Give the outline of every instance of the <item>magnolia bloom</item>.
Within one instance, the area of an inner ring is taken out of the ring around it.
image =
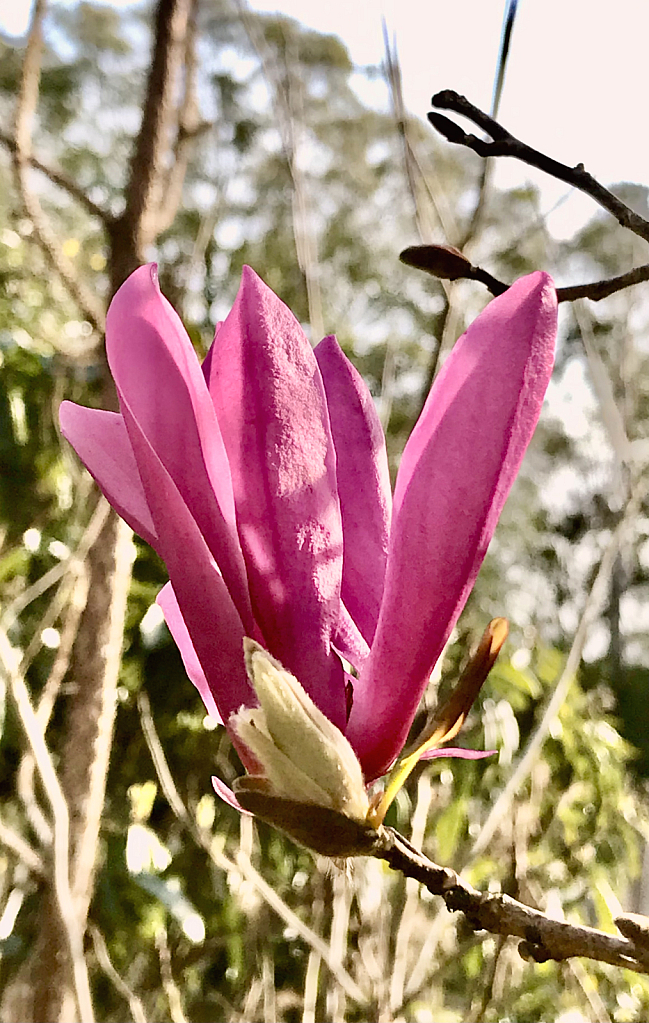
[[[162,556],[171,577],[158,599],[187,669],[209,712],[227,726],[246,766],[254,773],[260,765],[238,726],[255,719],[258,702],[241,655],[245,636],[276,658],[276,668],[295,677],[317,709],[346,737],[358,760],[366,784],[385,773],[401,750],[426,684],[470,592],[502,508],[536,424],[552,368],[556,325],[556,296],[550,277],[539,272],[522,279],[488,305],[448,356],[403,453],[392,498],[383,433],[368,388],[331,335],[312,348],[294,316],[248,267],[244,269],[239,293],[202,366],[176,313],[159,291],[155,268],[147,265],[134,272],[114,297],[107,317],[107,355],[121,405],[119,414],[62,403],[61,428],[117,511]]]

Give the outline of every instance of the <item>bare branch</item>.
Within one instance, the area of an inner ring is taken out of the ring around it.
[[[399,258],[405,264],[420,269],[438,279],[447,280],[469,279],[483,283],[494,296],[502,295],[510,286],[492,276],[489,272],[480,267],[472,265],[464,254],[450,246],[434,245],[417,245],[408,247],[400,253]],[[566,287],[556,289],[558,302],[574,301],[585,298],[595,301],[599,301],[626,288],[649,280],[649,264],[644,264],[618,276],[585,284]]]
[[[102,933],[94,924],[90,924],[89,931],[97,960],[101,968],[116,989],[128,1003],[134,1023],[147,1023],[142,1003],[139,997],[133,993],[115,968],[110,958],[106,943]]]
[[[67,193],[84,207],[89,214],[100,219],[103,223],[107,223],[112,219],[110,213],[93,201],[83,189],[61,171],[44,163],[31,153],[25,157],[28,165],[43,174],[54,184]],[[16,154],[17,147],[15,138],[0,129],[0,142],[5,145],[12,155]]]
[[[40,877],[46,877],[45,866],[41,857],[24,838],[0,820],[0,844],[13,853],[28,870]]]
[[[71,963],[80,1018],[91,1023],[94,1018],[87,969],[83,951],[83,937],[73,899],[69,871],[70,826],[68,805],[38,721],[24,680],[19,670],[17,655],[4,632],[0,632],[0,669],[5,677],[16,711],[36,764],[51,808],[54,828],[53,842],[54,862],[54,890],[58,911],[66,940]]]
[[[645,264],[615,277],[585,284],[557,289],[558,302],[579,300],[585,298],[595,301],[599,301],[619,291],[636,284],[645,282],[649,280],[649,264]]]
[[[183,1011],[181,994],[173,976],[171,961],[171,956],[168,944],[166,930],[161,927],[157,932],[155,941],[160,963],[160,970],[163,988],[166,996],[172,1023],[189,1023]]]
[[[161,201],[157,214],[155,228],[156,234],[162,233],[172,225],[182,198],[182,191],[189,161],[195,139],[212,125],[199,122],[199,109],[196,88],[197,59],[196,48],[198,0],[192,0],[188,16],[183,57],[183,95],[177,117],[177,135],[173,151],[173,161],[166,175],[166,179],[160,197]]]
[[[33,224],[35,237],[45,255],[84,315],[99,332],[103,332],[105,319],[102,304],[77,275],[73,265],[65,256],[38,199],[29,187],[28,174],[31,152],[31,129],[38,101],[43,43],[42,25],[46,7],[46,0],[37,0],[26,48],[15,118],[15,143],[13,151],[13,161],[17,188],[27,215]]]
[[[134,252],[143,260],[145,247],[154,240],[157,229],[156,219],[163,203],[166,174],[165,162],[169,155],[175,112],[174,96],[181,68],[189,15],[192,0],[158,0],[155,18],[155,39],[141,124],[132,158],[129,178],[125,192],[126,204],[123,212],[113,225],[111,235],[126,233],[130,240],[128,248],[129,264]],[[130,265],[116,267],[117,276],[113,286],[118,286],[135,267]]]
[[[428,114],[429,121],[450,142],[465,146],[485,158],[493,156],[507,156],[515,158],[581,190],[614,216],[620,225],[627,228],[645,240],[649,242],[649,222],[635,212],[588,173],[582,163],[571,168],[530,147],[513,136],[496,121],[453,90],[443,90],[432,97],[432,105],[441,109],[449,110],[470,120],[492,138],[491,142],[466,133],[453,121],[433,111]]]
[[[442,897],[449,911],[461,911],[473,928],[494,934],[520,937],[519,952],[523,958],[539,962],[554,960],[560,961],[575,956],[582,956],[641,973],[649,973],[649,950],[646,945],[626,937],[621,938],[593,928],[554,919],[521,903],[505,894],[478,891],[451,869],[439,866],[431,861],[391,828],[383,828],[383,843],[373,854],[387,861],[392,868],[423,883],[431,893]]]

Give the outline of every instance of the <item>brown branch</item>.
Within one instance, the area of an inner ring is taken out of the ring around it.
[[[482,129],[493,141],[488,141],[466,133],[450,119],[433,111],[428,114],[429,121],[450,142],[465,146],[484,158],[492,156],[508,156],[519,160],[582,191],[614,216],[620,225],[627,228],[645,240],[649,242],[649,222],[635,212],[587,172],[581,163],[571,168],[545,155],[517,139],[496,121],[453,90],[445,90],[434,95],[431,101],[433,106],[462,115]]]
[[[32,154],[27,154],[26,159],[29,166],[37,170],[82,205],[90,215],[98,218],[104,223],[108,223],[112,218],[108,211],[94,202],[82,188],[61,171],[46,164]],[[12,155],[16,154],[17,147],[15,138],[0,129],[0,142],[9,150]]]
[[[158,0],[155,16],[155,36],[141,123],[132,158],[130,172],[125,191],[125,207],[120,217],[112,223],[110,233],[114,251],[112,288],[116,289],[145,257],[145,248],[155,240],[158,214],[165,200],[166,160],[169,156],[171,135],[175,116],[175,92],[181,68],[189,15],[192,0]]]
[[[102,304],[77,275],[73,265],[65,256],[36,195],[31,191],[28,181],[28,173],[31,156],[31,131],[38,101],[43,44],[42,26],[46,7],[46,0],[37,0],[26,47],[15,117],[15,142],[13,150],[13,162],[17,188],[26,213],[33,225],[35,238],[48,260],[85,317],[102,333],[104,324],[104,310]]]
[[[196,48],[198,0],[191,0],[187,24],[183,57],[184,82],[182,99],[177,117],[177,135],[173,151],[173,161],[166,175],[156,219],[155,229],[157,234],[164,232],[173,224],[180,203],[189,160],[196,138],[212,127],[209,123],[200,123],[196,86],[197,62]]]
[[[583,298],[587,298],[593,301],[599,301],[619,291],[636,284],[645,282],[649,280],[649,264],[644,264],[618,276],[586,284],[567,287],[557,289],[558,302],[573,301]]]
[[[459,251],[450,246],[432,245],[418,245],[408,247],[400,253],[399,258],[405,264],[420,269],[437,278],[450,280],[467,279],[482,282],[495,297],[502,294],[511,286],[500,281],[482,268],[474,265]],[[559,302],[570,302],[585,298],[595,301],[599,301],[626,288],[649,280],[649,264],[644,264],[618,276],[584,284],[557,288],[557,298]]]
[[[551,960],[561,961],[574,956],[582,956],[641,973],[649,973],[649,953],[645,930],[641,941],[633,937],[620,937],[589,927],[554,919],[504,894],[478,891],[451,869],[439,866],[431,861],[392,828],[383,828],[380,844],[372,855],[387,861],[391,868],[419,881],[433,894],[442,897],[449,912],[461,911],[474,929],[501,935],[521,938],[519,952],[523,958],[540,963]],[[623,928],[630,917],[619,918]],[[627,933],[635,933],[631,927],[626,926]]]

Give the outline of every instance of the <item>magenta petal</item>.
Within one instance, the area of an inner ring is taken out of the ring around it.
[[[271,652],[297,677],[324,713],[341,728],[346,721],[343,671],[330,646],[339,618],[343,544],[334,455],[323,385],[312,349],[293,315],[247,266],[235,304],[218,333],[204,368],[223,436],[231,470],[240,539],[245,558],[254,614]]]
[[[369,647],[350,615],[345,605],[341,602],[340,613],[336,629],[332,636],[332,644],[336,651],[350,663],[358,673],[361,669],[369,654]]]
[[[58,411],[62,435],[69,441],[88,470],[94,478],[108,501],[137,534],[156,549],[157,539],[128,435],[122,416],[116,413],[83,407],[65,400]]]
[[[383,591],[392,499],[384,433],[369,390],[362,377],[346,357],[335,338],[331,336],[322,340],[314,349],[324,384],[336,456],[336,472],[342,519],[344,540],[342,598],[366,641],[370,644],[374,636]]]
[[[163,612],[167,626],[180,652],[187,675],[198,690],[208,713],[214,720],[222,724],[223,722],[194,647],[171,584],[167,583],[159,592],[156,601]]]
[[[495,755],[498,751],[497,750],[481,751],[462,748],[453,748],[449,747],[430,750],[424,753],[419,759],[424,761],[436,758],[447,757],[475,760],[481,759]]]
[[[219,426],[198,359],[180,319],[159,290],[155,266],[144,266],[133,273],[115,295],[108,312],[106,342],[110,366],[117,386],[122,412],[128,411],[171,477],[218,563],[236,607],[249,633],[253,622],[247,587],[245,568],[237,534],[233,496],[228,463]]]
[[[226,785],[223,781],[216,776],[212,776],[212,781],[213,787],[216,793],[221,799],[224,802],[240,812],[243,815],[252,817],[254,815],[241,806],[231,788]]]
[[[221,574],[194,520],[173,481],[136,422],[131,420],[127,410],[125,418],[158,537],[158,548],[167,568],[180,611],[205,678],[223,721],[228,722],[231,714],[243,705],[255,706],[256,700],[247,677],[242,656],[244,628]]]
[[[491,302],[456,345],[438,377],[403,454],[396,485],[384,598],[374,643],[364,669],[354,688],[354,701],[347,734],[361,760],[368,781],[382,774],[401,748],[428,678],[468,597],[503,506],[537,422],[552,367],[556,329],[556,294],[548,274],[536,273],[517,281],[505,294]]]

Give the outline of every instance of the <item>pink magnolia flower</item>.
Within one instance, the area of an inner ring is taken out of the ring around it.
[[[538,418],[552,367],[556,325],[556,296],[549,276],[539,272],[522,279],[489,304],[448,356],[403,453],[392,499],[383,433],[368,388],[331,335],[312,349],[294,316],[248,267],[244,269],[239,293],[202,366],[177,315],[159,291],[155,267],[145,265],[132,274],[113,299],[107,319],[107,352],[122,409],[119,414],[62,403],[61,429],[118,512],[164,559],[171,579],[158,598],[189,674],[210,713],[228,724],[232,714],[256,703],[242,657],[244,635],[257,641],[297,678],[317,706],[349,739],[368,783],[385,772],[401,749],[432,670],[465,603]],[[346,674],[341,656],[355,668],[354,678]],[[243,760],[250,765],[250,755],[239,745]]]

